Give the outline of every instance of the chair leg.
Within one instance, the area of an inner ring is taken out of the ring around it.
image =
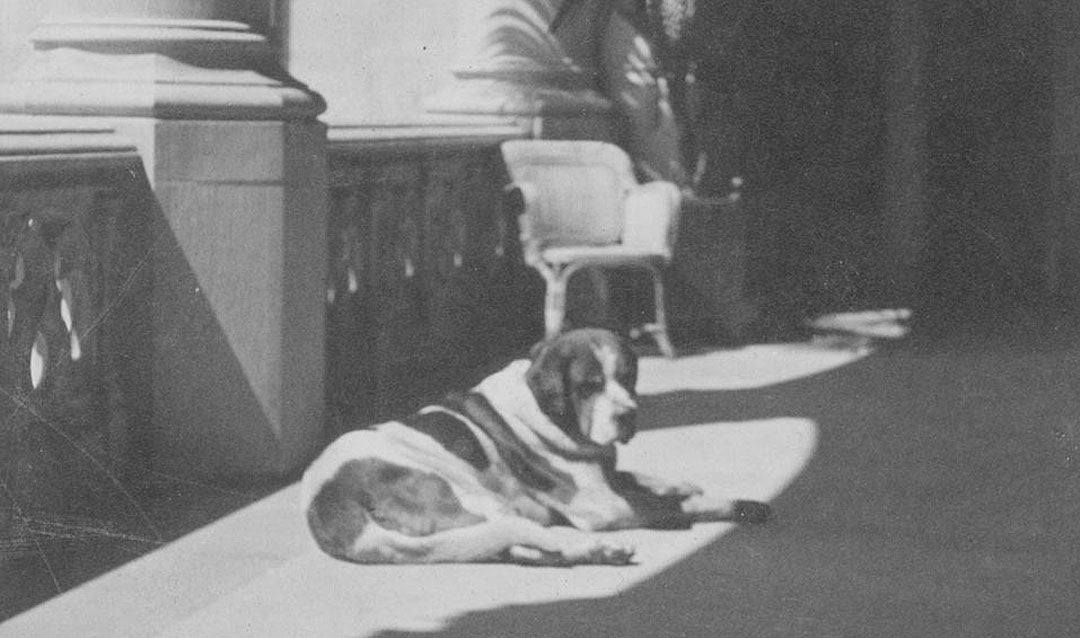
[[[665,357],[674,358],[676,354],[673,346],[669,338],[665,304],[665,292],[662,274],[660,269],[653,267],[649,269],[653,280],[654,298],[654,312],[655,324],[652,331],[655,340],[661,352]]]
[[[612,318],[610,303],[610,287],[606,271],[602,268],[587,268],[593,298],[589,309],[590,315],[587,322],[593,325],[614,325]]]
[[[545,327],[545,341],[555,338],[562,330],[565,319],[566,278],[560,273],[553,273],[546,277],[546,289],[544,315]]]

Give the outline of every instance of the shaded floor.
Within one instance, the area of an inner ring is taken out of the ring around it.
[[[29,520],[24,538],[16,541],[8,538],[0,540],[0,622],[152,551],[163,548],[173,541],[261,498],[286,484],[283,480],[210,484],[194,482],[149,472],[140,467],[116,479],[125,488],[128,495],[118,493],[113,500],[119,513],[107,512],[92,518],[59,517],[50,512],[18,511]]]

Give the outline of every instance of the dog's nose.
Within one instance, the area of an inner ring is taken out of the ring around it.
[[[632,394],[619,384],[612,383],[607,386],[607,394],[612,403],[614,410],[619,414],[623,414],[637,410],[638,405]]]

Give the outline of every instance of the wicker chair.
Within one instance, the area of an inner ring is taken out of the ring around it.
[[[636,328],[652,335],[664,356],[675,356],[668,334],[664,301],[663,269],[670,263],[681,198],[680,190],[671,182],[637,183],[629,156],[616,145],[594,141],[560,141],[516,140],[503,143],[502,153],[513,183],[508,186],[511,205],[517,208],[525,262],[539,272],[546,282],[545,317],[546,338],[552,338],[562,330],[566,312],[566,288],[571,275],[584,268],[640,268],[651,274],[654,296],[654,321]],[[601,286],[601,294],[606,295],[606,286]]]

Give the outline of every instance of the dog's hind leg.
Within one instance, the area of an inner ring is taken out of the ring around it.
[[[534,542],[514,545],[506,553],[506,558],[513,562],[527,565],[544,566],[569,566],[577,564],[629,565],[635,552],[632,547],[613,543],[597,535],[566,527],[548,527],[541,529],[542,538],[534,539]]]
[[[547,528],[524,518],[505,517],[469,526],[441,531],[425,536],[408,536],[374,525],[368,526],[350,551],[348,558],[357,562],[376,563],[456,563],[507,560],[529,564],[556,565],[591,564],[627,565],[633,554],[633,549],[605,542],[601,537],[569,528]]]

